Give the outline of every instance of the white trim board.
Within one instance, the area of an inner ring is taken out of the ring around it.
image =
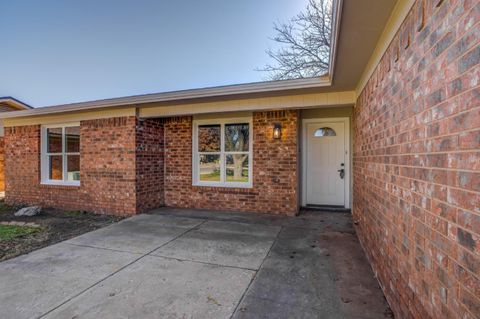
[[[158,106],[144,107],[138,107],[140,118],[152,118],[191,115],[221,113],[226,112],[246,112],[263,111],[283,109],[290,109],[327,107],[346,106],[355,105],[357,97],[354,91],[346,91],[342,92],[318,93],[257,98],[229,100],[220,101]]]

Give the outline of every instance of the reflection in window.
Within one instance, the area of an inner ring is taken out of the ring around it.
[[[44,145],[46,146],[42,148],[42,169],[41,167],[42,182],[69,183],[73,185],[79,185],[80,177],[80,126],[59,125],[55,127],[49,127],[42,131]]]
[[[74,126],[72,127],[65,127],[66,148],[66,152],[72,153],[76,153],[80,152],[80,127],[78,126]]]
[[[213,155],[203,154],[199,156],[199,175],[200,181],[207,181],[220,182],[220,155]]]
[[[247,183],[249,178],[249,174],[248,163],[249,165],[248,157],[248,153],[246,154],[232,154],[226,155],[226,182],[240,182]]]
[[[79,181],[80,179],[80,155],[67,155],[67,180],[70,181]]]
[[[218,122],[208,123],[198,125],[194,131],[196,142],[194,149],[194,182],[200,182],[204,185],[226,186],[249,187],[251,183],[251,145],[250,140],[251,136],[251,126],[248,122],[240,121],[226,121],[219,120]]]
[[[52,180],[62,180],[63,178],[63,162],[62,155],[51,155],[53,156],[49,156],[49,179]]]
[[[328,127],[323,127],[318,129],[314,132],[314,136],[317,137],[323,137],[332,136],[336,136],[336,133],[332,128]]]
[[[47,131],[48,140],[47,147],[47,152],[50,153],[62,153],[62,129],[61,127],[59,128],[48,128]]]
[[[221,129],[221,125],[202,125],[198,127],[198,152],[220,152]]]
[[[249,162],[248,158],[249,152],[249,123],[241,123],[237,124],[225,124],[225,178],[226,182],[236,182],[247,183],[249,180],[248,172]]]
[[[249,124],[248,123],[244,124],[225,124],[225,152],[249,152]]]

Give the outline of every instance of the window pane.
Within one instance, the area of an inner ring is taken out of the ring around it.
[[[245,151],[249,151],[249,124],[226,124],[225,127],[225,151],[238,151],[236,152]]]
[[[200,155],[199,160],[200,160],[199,167],[200,177],[200,181],[220,181],[220,155]]]
[[[74,127],[67,127],[65,128],[66,140],[66,152],[80,152],[80,129],[79,125]]]
[[[79,181],[80,179],[80,155],[68,155],[67,158],[67,180],[70,181]]]
[[[50,153],[61,153],[62,151],[62,128],[48,128],[47,131],[47,152]]]
[[[249,173],[248,169],[249,161],[247,154],[230,154],[226,156],[226,182],[248,182],[249,178]]]
[[[219,152],[220,148],[221,130],[220,125],[203,125],[198,127],[198,148],[199,152]]]
[[[52,156],[49,156],[49,179],[52,180],[62,180],[63,164],[62,156],[60,155],[56,155]]]

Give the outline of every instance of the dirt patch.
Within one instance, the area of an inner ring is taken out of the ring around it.
[[[84,233],[109,225],[122,219],[121,217],[102,215],[76,211],[67,211],[52,209],[43,209],[40,215],[29,217],[18,217],[14,216],[15,208],[6,205],[0,201],[0,223],[13,221],[19,224],[26,223],[33,223],[39,226],[38,230],[8,239],[0,239],[0,261],[6,260],[61,241],[66,240]]]

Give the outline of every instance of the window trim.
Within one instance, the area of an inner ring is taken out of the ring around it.
[[[66,152],[65,128],[70,127],[80,126],[80,122],[71,122],[69,123],[64,123],[44,125],[41,126],[41,185],[50,185],[73,186],[80,186],[81,181],[70,181],[66,180],[67,174],[67,155],[79,155],[80,157],[80,152]],[[47,140],[48,138],[47,129],[52,128],[62,128],[62,153],[47,153],[48,144]],[[54,155],[62,155],[62,172],[63,180],[53,180],[49,179],[49,156]]]
[[[253,133],[252,116],[248,117],[222,118],[200,119],[193,121],[192,140],[192,185],[195,186],[221,187],[236,188],[253,188]],[[225,151],[225,125],[232,124],[240,124],[246,122],[249,126],[249,148],[248,152],[231,152]],[[248,154],[248,172],[249,178],[248,182],[229,182],[225,181],[225,167],[224,163],[226,155],[238,153]],[[198,128],[202,125],[220,125],[221,131],[220,152],[198,152]],[[199,158],[201,154],[207,154],[205,153],[220,154],[220,165],[221,173],[219,182],[207,181],[199,181]]]

